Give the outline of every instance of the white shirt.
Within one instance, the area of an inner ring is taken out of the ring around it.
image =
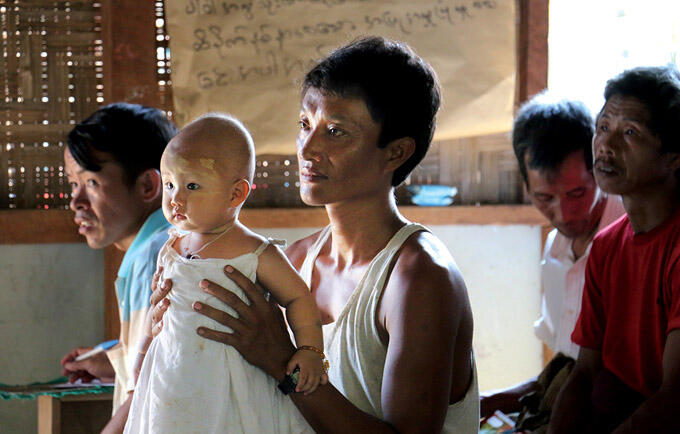
[[[575,261],[572,245],[573,240],[563,235],[554,229],[547,237],[541,264],[541,270],[543,290],[542,303],[542,315],[534,324],[535,335],[544,342],[554,352],[561,352],[573,358],[578,358],[579,346],[571,342],[571,335],[580,313],[585,275],[586,262],[592,243],[588,245],[584,254]],[[625,213],[619,196],[609,196],[603,214],[598,225],[597,232],[603,229]]]
[[[330,383],[352,403],[359,409],[380,419],[384,418],[382,403],[383,380],[388,347],[382,340],[375,320],[385,285],[392,272],[392,267],[403,244],[412,234],[421,231],[428,231],[425,227],[415,223],[410,223],[401,228],[372,260],[363,278],[357,286],[341,312],[332,323],[323,326],[324,348],[330,363],[328,374]],[[479,396],[476,369],[473,356],[471,361],[473,372],[468,390],[461,400],[448,406],[441,433],[449,434],[460,433],[477,433],[479,428]],[[320,251],[331,235],[330,226],[326,226],[308,252],[300,271],[301,277],[310,285],[315,262]]]

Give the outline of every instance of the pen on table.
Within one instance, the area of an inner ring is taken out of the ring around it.
[[[109,349],[118,343],[118,339],[114,339],[109,341],[103,342],[97,345],[91,350],[78,356],[78,357],[73,360],[77,362],[84,360],[92,356]]]

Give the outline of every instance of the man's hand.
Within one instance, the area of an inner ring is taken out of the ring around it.
[[[675,431],[669,427],[677,426],[677,414],[680,402],[680,329],[674,329],[667,335],[662,359],[663,377],[662,383],[658,391],[651,396],[626,419],[612,434],[619,434],[640,433],[644,434]]]
[[[506,389],[491,391],[486,395],[480,395],[480,417],[483,419],[492,416],[495,411],[499,410],[506,414],[521,411],[522,407],[518,399],[527,394],[538,390],[537,377],[533,378]]]
[[[232,346],[250,363],[259,367],[278,381],[284,380],[287,363],[295,352],[284,324],[281,312],[276,303],[265,299],[263,287],[252,282],[237,270],[230,266],[226,266],[224,270],[226,275],[238,285],[244,292],[249,301],[249,305],[245,303],[234,293],[208,280],[201,281],[200,286],[203,291],[216,297],[234,309],[238,313],[238,318],[203,303],[195,302],[193,306],[194,310],[232,329],[234,333],[226,333],[202,327],[197,330],[198,334],[206,338]]]
[[[130,411],[131,403],[134,394],[130,392],[126,400],[121,405],[113,416],[102,430],[100,434],[122,434]]]
[[[89,382],[96,378],[103,380],[101,381],[112,380],[115,376],[115,372],[109,360],[107,355],[103,352],[94,355],[84,360],[77,362],[75,360],[78,356],[92,350],[92,348],[79,347],[74,349],[63,357],[61,361],[62,368],[62,375],[69,376],[69,381],[74,382],[79,379],[85,382]]]
[[[552,408],[552,412],[548,429],[548,434],[572,433],[577,432],[581,433],[592,432],[591,427],[593,422],[592,417],[592,402],[591,397],[594,382],[603,369],[602,355],[600,351],[581,347],[574,368],[559,392]]]

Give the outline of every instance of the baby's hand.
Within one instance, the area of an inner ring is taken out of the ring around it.
[[[296,366],[300,369],[296,392],[302,392],[306,395],[311,393],[317,388],[319,384],[328,384],[328,377],[326,371],[327,365],[323,353],[312,350],[300,348],[292,357],[287,366],[287,372],[290,376]]]

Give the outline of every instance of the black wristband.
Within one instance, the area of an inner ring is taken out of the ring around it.
[[[283,394],[287,395],[292,392],[294,392],[298,382],[299,374],[299,367],[296,367],[292,374],[286,375],[282,381],[278,385],[279,391],[280,389]]]

